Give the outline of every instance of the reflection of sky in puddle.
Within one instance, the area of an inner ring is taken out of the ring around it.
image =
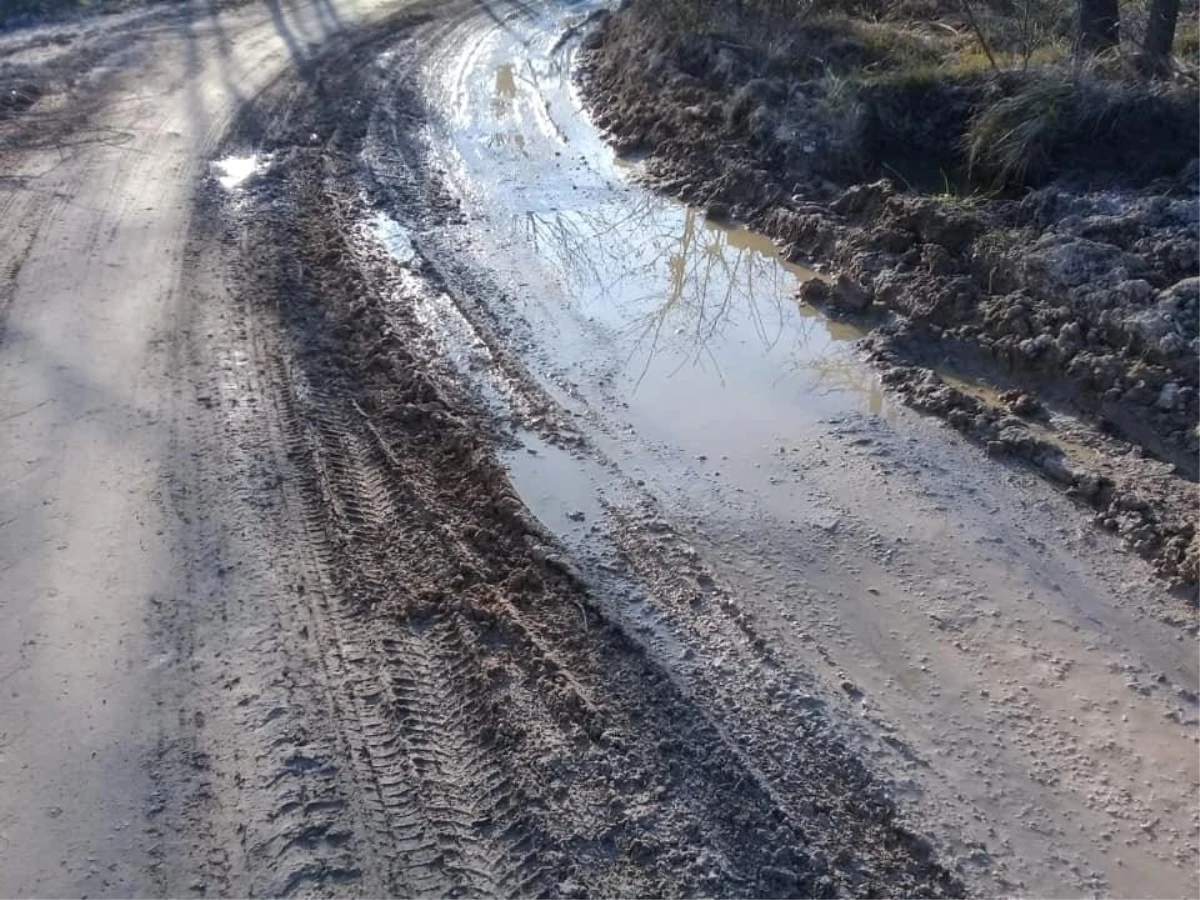
[[[225,190],[232,190],[242,185],[252,177],[265,171],[270,161],[269,156],[251,155],[239,157],[230,157],[212,163],[213,168],[217,173],[217,180]]]
[[[816,273],[783,260],[770,240],[753,232],[712,222],[696,211],[646,193],[634,203],[603,203],[579,209],[527,213],[517,222],[536,254],[552,266],[580,314],[618,334],[628,361],[627,372],[640,386],[646,375],[672,379],[699,367],[724,384],[728,376],[769,377],[772,386],[800,373],[809,390],[858,393],[876,413],[883,402],[875,380],[856,359],[850,342],[861,335],[855,329],[828,321],[814,309],[796,303],[797,285]]]
[[[446,114],[427,131],[432,153],[445,168],[445,185],[462,200],[463,219],[423,234],[421,246],[460,255],[466,296],[443,294],[416,303],[415,310],[454,368],[490,406],[515,412],[526,425],[543,412],[543,400],[523,387],[527,375],[574,417],[603,459],[556,449],[526,433],[505,461],[523,500],[557,533],[583,542],[610,507],[640,500],[643,482],[679,495],[701,494],[705,515],[729,499],[735,514],[785,522],[805,507],[807,485],[780,480],[795,470],[780,464],[779,448],[811,433],[827,417],[885,411],[879,384],[853,348],[859,334],[796,302],[797,286],[815,273],[783,261],[769,239],[709,221],[695,211],[632,183],[641,165],[637,159],[617,159],[582,112],[570,78],[571,44],[556,39],[562,30],[514,20],[464,42],[450,60],[428,72],[423,86],[433,106]],[[507,354],[488,355],[476,331],[484,319],[493,323],[522,371],[506,383]],[[561,23],[564,5],[549,6]]]
[[[621,164],[580,113],[570,82],[570,54],[554,51],[557,30],[531,27],[530,33],[498,29],[477,45],[464,45],[452,88],[438,81],[430,89],[448,102],[450,180],[489,225],[472,224],[470,244],[488,267],[510,279],[550,369],[599,385],[647,412],[722,404],[730,414],[788,417],[798,409],[808,416],[851,408],[879,411],[883,401],[873,374],[858,361],[852,342],[859,334],[796,302],[796,286],[814,273],[782,261],[772,243],[758,234],[708,221],[694,210],[625,182]]]

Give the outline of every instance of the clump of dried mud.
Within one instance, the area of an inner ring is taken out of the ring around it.
[[[876,327],[868,344],[889,385],[915,407],[940,417],[987,449],[1029,463],[1097,511],[1096,523],[1121,534],[1168,579],[1196,583],[1199,553],[1195,525],[1200,409],[1198,374],[1200,303],[1200,176],[1193,142],[1181,158],[1174,144],[1121,182],[1098,160],[1122,154],[1088,153],[1105,180],[1047,167],[1058,179],[1016,197],[923,195],[878,178],[878,137],[901,134],[878,111],[897,108],[897,93],[865,110],[832,108],[828,83],[817,90],[804,74],[780,72],[778,61],[719,35],[688,36],[642,4],[632,2],[610,16],[584,42],[580,80],[595,117],[620,150],[647,154],[646,173],[657,186],[722,218],[734,218],[765,231],[794,259],[830,266],[832,278],[805,283],[801,299],[838,316],[867,320]],[[944,159],[982,95],[995,84],[936,84],[912,93],[905,121],[925,126],[904,130],[902,152]],[[1047,407],[1036,434],[996,396],[1006,390],[1027,409]],[[965,393],[930,374],[935,365],[997,390]],[[828,55],[847,49],[830,33]]]

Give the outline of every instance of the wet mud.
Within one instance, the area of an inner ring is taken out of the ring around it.
[[[19,542],[14,542],[11,718],[37,727],[3,748],[16,773],[0,870],[16,893],[272,896],[1065,896],[1194,895],[1197,689],[1194,610],[1112,535],[1081,520],[1066,492],[1093,492],[1114,530],[1153,542],[1146,514],[1075,464],[1076,454],[1116,485],[1117,429],[1103,443],[1041,391],[913,366],[902,328],[861,341],[882,316],[841,317],[834,302],[860,299],[833,251],[805,263],[744,222],[739,193],[685,203],[644,189],[655,159],[618,158],[588,120],[576,86],[579,41],[604,14],[594,3],[450,0],[409,4],[302,1],[223,14],[218,3],[146,15],[145,68],[111,66],[105,104],[48,115],[87,96],[50,93],[0,124],[4,137],[52,121],[82,140],[99,124],[128,136],[85,153],[42,146],[4,200],[13,323],[2,344],[36,406],[9,400]],[[85,742],[108,726],[104,750],[51,746],[67,681]],[[936,407],[979,446],[896,401],[902,390]],[[27,62],[58,54],[52,41],[12,51]],[[46,819],[18,814],[53,797]],[[900,221],[891,197],[876,224]],[[24,480],[42,453],[46,480]],[[60,868],[62,845],[83,850]],[[40,616],[55,587],[54,620]]]
[[[870,349],[894,395],[944,419],[958,409],[953,426],[995,452],[1030,462],[1098,512],[1097,523],[1119,532],[1171,582],[1195,585],[1200,551],[1194,525],[1197,495],[1197,284],[1195,166],[1146,190],[1128,187],[1082,190],[1054,183],[1017,200],[920,196],[886,181],[856,183],[855,172],[832,169],[825,163],[839,154],[811,113],[789,121],[804,91],[765,74],[747,50],[719,40],[684,39],[662,24],[663,19],[635,2],[605,18],[586,38],[580,85],[595,118],[619,150],[641,154],[648,182],[717,216],[748,222],[776,240],[790,260],[828,265],[831,278],[803,284],[799,297],[830,314],[872,330]],[[1004,405],[957,402],[943,389],[935,402],[920,385],[936,370],[1036,398],[1072,431],[1088,430],[1107,463],[1099,469],[1069,450],[1033,451],[1026,435],[1002,436],[993,425],[962,427],[962,417],[1004,420]],[[784,145],[779,134],[796,132]]]
[[[488,323],[461,271],[431,253],[432,227],[457,215],[444,175],[416,139],[426,112],[413,87],[427,54],[442,49],[437,28],[414,16],[355,44],[357,65],[335,54],[312,81],[284,79],[246,111],[221,158],[250,159],[249,147],[270,164],[219,167],[214,180],[246,176],[221,188],[212,211],[229,223],[227,242],[251,328],[265,347],[264,365],[275,367],[290,463],[285,482],[315,569],[304,585],[351,758],[358,799],[338,830],[323,827],[283,892],[302,884],[403,894],[836,896],[840,893],[956,896],[963,887],[932,859],[930,847],[899,825],[887,796],[828,724],[780,686],[773,721],[739,705],[726,683],[719,698],[664,665],[626,632],[601,586],[586,581],[555,538],[524,509],[494,448],[495,426],[484,395],[465,386],[457,367],[482,353],[520,416],[555,443],[574,446],[567,412],[543,391]],[[740,254],[758,254],[733,234],[687,214],[683,218],[699,239]],[[385,220],[362,200],[364,195],[388,200]],[[452,309],[472,325],[467,332],[445,325]]]

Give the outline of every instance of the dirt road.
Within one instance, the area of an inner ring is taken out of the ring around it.
[[[592,5],[485,0],[432,3],[270,0],[236,5],[203,3],[5,36],[0,76],[37,102],[8,105],[0,122],[0,615],[0,894],[17,896],[478,894],[935,895],[1013,891],[1053,895],[1193,896],[1196,892],[1197,679],[1195,611],[1050,489],[888,402],[843,330],[791,301],[802,271],[782,265],[762,242],[644,192],[592,131],[570,85],[572,51]]]
[[[188,375],[185,347],[195,323],[195,289],[181,279],[196,187],[233,112],[329,30],[320,2],[290,8],[255,6],[225,13],[197,2],[188,13],[119,19],[8,38],[9,60],[45,92],[35,107],[4,123],[2,321],[0,376],[2,496],[3,707],[0,891],[8,895],[151,894],[188,888],[174,878],[160,838],[169,800],[149,765],[178,744],[205,716],[181,681],[204,678],[192,624],[221,617],[216,606],[255,590],[269,603],[268,586],[224,584],[242,550],[228,550],[230,524],[201,506],[215,497],[199,488],[220,470],[219,447],[200,446],[207,388]],[[344,14],[358,18],[374,11],[364,3]]]

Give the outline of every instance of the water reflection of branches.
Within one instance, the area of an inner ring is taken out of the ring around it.
[[[540,82],[542,76],[532,60],[526,59],[518,65],[514,62],[506,63],[497,67],[490,101],[493,117],[498,128],[512,120],[521,118],[517,109],[524,104],[528,111],[533,111],[535,105],[540,104],[547,122],[553,127],[560,140],[565,144],[569,140],[553,115]],[[487,140],[490,146],[505,146],[523,150],[526,142],[524,135],[519,132],[498,131]],[[551,64],[549,75],[558,74],[557,65]]]
[[[843,342],[829,345],[828,350],[808,359],[802,363],[797,360],[790,360],[778,380],[782,380],[788,374],[802,370],[812,376],[816,385],[823,388],[823,393],[850,393],[866,399],[869,412],[876,415],[881,414],[883,409],[883,394],[880,386],[872,373],[866,366],[859,364],[853,353],[851,344]]]
[[[692,210],[685,210],[648,194],[632,204],[598,205],[569,212],[529,212],[524,219],[525,233],[539,255],[555,262],[571,292],[600,316],[609,310],[617,314],[622,331],[635,335],[630,359],[645,352],[639,382],[659,354],[673,349],[682,355],[672,374],[689,363],[709,362],[723,379],[715,343],[748,327],[766,355],[790,338],[795,350],[827,340],[816,331],[822,324],[818,318],[799,316],[792,297],[799,271],[788,268],[770,253],[766,242],[746,232],[717,226]],[[864,385],[844,383],[853,376],[845,358],[836,351],[813,356],[794,352],[787,373],[804,367],[834,390],[863,391]]]

